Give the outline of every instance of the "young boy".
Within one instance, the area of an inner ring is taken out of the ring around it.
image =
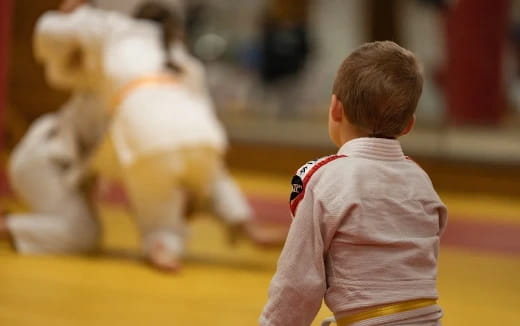
[[[260,325],[310,325],[320,308],[323,299],[334,314],[338,325],[440,325],[441,309],[436,303],[438,296],[436,288],[437,260],[440,236],[446,224],[447,210],[435,191],[427,174],[403,153],[397,138],[408,133],[414,125],[414,114],[422,89],[423,81],[419,66],[414,54],[391,41],[364,44],[345,59],[337,73],[329,113],[329,132],[331,140],[340,148],[337,154],[309,162],[299,169],[294,177],[290,205],[294,218],[269,291],[269,299],[260,318]]]

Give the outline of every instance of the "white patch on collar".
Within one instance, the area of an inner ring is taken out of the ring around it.
[[[294,216],[298,204],[303,197],[308,180],[306,180],[307,177],[310,178],[315,170],[319,169],[321,165],[324,165],[331,161],[336,159],[340,157],[345,157],[345,155],[331,155],[310,161],[306,163],[301,167],[297,171],[293,177],[291,181],[292,189],[290,196],[290,206],[292,215]]]

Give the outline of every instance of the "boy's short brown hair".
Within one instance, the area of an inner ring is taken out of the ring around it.
[[[357,49],[344,60],[337,74],[333,88],[333,93],[343,105],[345,114],[349,122],[370,136],[377,137],[394,137],[400,135],[413,117],[417,104],[422,92],[423,80],[422,73],[415,55],[411,52],[390,41],[380,41],[367,43]]]

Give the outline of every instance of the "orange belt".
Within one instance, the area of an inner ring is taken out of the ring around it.
[[[145,86],[163,84],[175,84],[179,82],[174,76],[167,74],[158,74],[156,75],[151,75],[142,77],[131,81],[122,87],[113,97],[110,104],[110,109],[113,114],[114,112],[121,103],[131,92],[140,87]]]
[[[429,306],[435,305],[438,301],[434,299],[416,299],[418,300],[413,300],[401,302],[380,307],[357,313],[340,318],[335,321],[338,326],[347,326],[359,321],[393,314],[412,310]]]

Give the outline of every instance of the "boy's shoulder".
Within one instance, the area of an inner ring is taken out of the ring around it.
[[[306,188],[310,181],[312,176],[321,168],[327,164],[338,159],[348,157],[345,155],[338,155],[336,154],[323,157],[313,160],[307,162],[298,169],[293,177],[291,181],[292,189],[290,197],[290,206],[291,212],[294,216],[296,209],[299,203],[304,197]]]

